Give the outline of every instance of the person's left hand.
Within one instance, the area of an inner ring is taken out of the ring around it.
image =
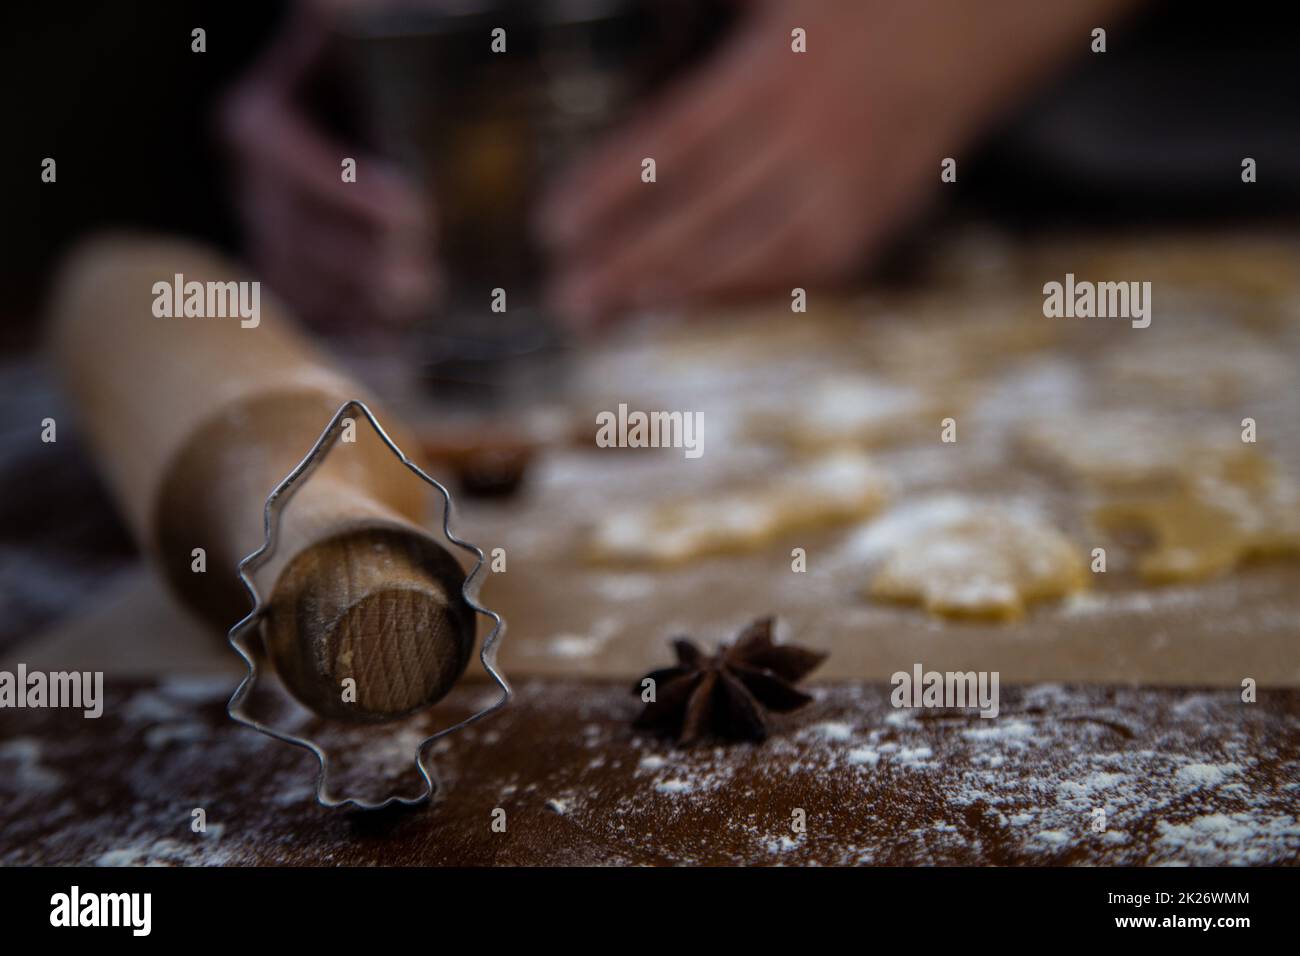
[[[321,328],[361,335],[401,326],[429,312],[438,289],[431,205],[410,180],[377,156],[359,154],[357,145],[334,141],[297,101],[300,89],[322,66],[327,36],[313,3],[304,3],[253,67],[226,95],[217,116],[218,133],[231,159],[234,200],[243,224],[249,257],[270,285],[304,321]],[[342,182],[340,162],[346,155],[357,159],[356,182]]]

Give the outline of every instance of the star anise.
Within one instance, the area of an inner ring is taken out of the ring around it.
[[[672,642],[678,664],[651,672],[645,676],[655,681],[656,700],[648,702],[634,724],[638,727],[676,734],[679,744],[690,744],[707,735],[736,740],[764,741],[769,731],[767,712],[789,712],[805,705],[813,698],[793,686],[825,660],[828,654],[788,644],[776,644],[772,639],[774,619],[770,617],[754,621],[742,631],[733,645],[721,644],[714,655],[707,655],[687,637],[676,637]],[[642,693],[642,682],[638,682],[634,692]]]

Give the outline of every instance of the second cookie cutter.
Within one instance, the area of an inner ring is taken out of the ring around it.
[[[426,756],[433,742],[486,717],[505,706],[513,695],[510,686],[496,665],[497,649],[507,627],[501,615],[482,606],[477,597],[486,560],[482,550],[456,536],[451,529],[453,502],[447,488],[416,465],[390,437],[364,402],[353,398],[340,407],[306,456],[269,494],[264,505],[263,544],[239,562],[237,573],[254,604],[252,610],[228,631],[228,641],[245,662],[249,670],[227,704],[227,713],[235,721],[279,740],[311,751],[319,763],[315,793],[318,804],[327,807],[350,806],[365,810],[381,809],[392,804],[417,805],[429,799],[437,788]],[[357,414],[365,418],[391,452],[416,476],[439,491],[443,501],[443,532],[449,542],[475,555],[477,562],[462,586],[462,597],[473,611],[490,619],[493,625],[480,646],[480,662],[502,693],[498,700],[455,724],[426,736],[416,747],[415,764],[424,783],[424,792],[414,797],[391,795],[380,801],[370,801],[350,796],[335,797],[326,792],[326,779],[329,762],[328,753],[312,740],[265,724],[245,712],[242,708],[258,677],[258,653],[248,642],[268,608],[250,576],[274,554],[281,512],[298,487],[322,463],[348,419]]]

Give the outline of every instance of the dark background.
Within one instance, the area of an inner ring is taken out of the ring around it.
[[[1291,27],[1290,4],[1243,5],[1182,0],[1149,4],[1126,27],[1110,30],[1104,71],[1094,55],[1085,55],[1002,129],[990,130],[961,173],[955,213],[1000,219],[1018,228],[1073,226],[1119,222],[1130,228],[1172,220],[1181,224],[1293,216],[1300,203],[1300,114],[1295,110],[1300,37]],[[0,263],[6,340],[30,338],[39,295],[58,251],[77,234],[102,224],[129,224],[201,235],[228,248],[238,247],[238,231],[222,187],[222,161],[210,132],[213,100],[266,42],[290,5],[283,2],[148,2],[29,5],[9,10],[0,64],[0,86],[7,128],[4,255]],[[1259,182],[1243,189],[1239,176],[1244,142],[1259,165]],[[57,189],[39,182],[40,161],[47,155],[58,160]],[[190,29],[207,29],[207,53],[190,53]]]

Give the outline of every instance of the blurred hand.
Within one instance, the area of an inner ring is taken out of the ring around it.
[[[1127,0],[757,0],[726,45],[706,64],[554,184],[540,208],[536,227],[551,250],[555,276],[550,298],[559,312],[578,325],[593,324],[627,308],[675,306],[696,299],[827,284],[851,277],[893,228],[936,190],[944,156],[960,158],[959,149],[998,109],[1014,105],[1021,90],[1055,63],[1087,54],[1091,27],[1110,25],[1100,18]],[[791,51],[791,30],[806,29],[807,53]],[[654,157],[658,182],[641,182],[641,162]]]
[[[300,91],[321,64],[326,35],[305,6],[224,101],[219,112],[219,134],[232,157],[235,197],[251,260],[271,287],[308,323],[355,332],[396,325],[423,314],[430,307],[437,287],[432,228],[423,211],[429,207],[417,191],[394,167],[333,140],[313,122],[299,102]],[[357,160],[356,182],[343,183],[341,162],[347,156]]]

